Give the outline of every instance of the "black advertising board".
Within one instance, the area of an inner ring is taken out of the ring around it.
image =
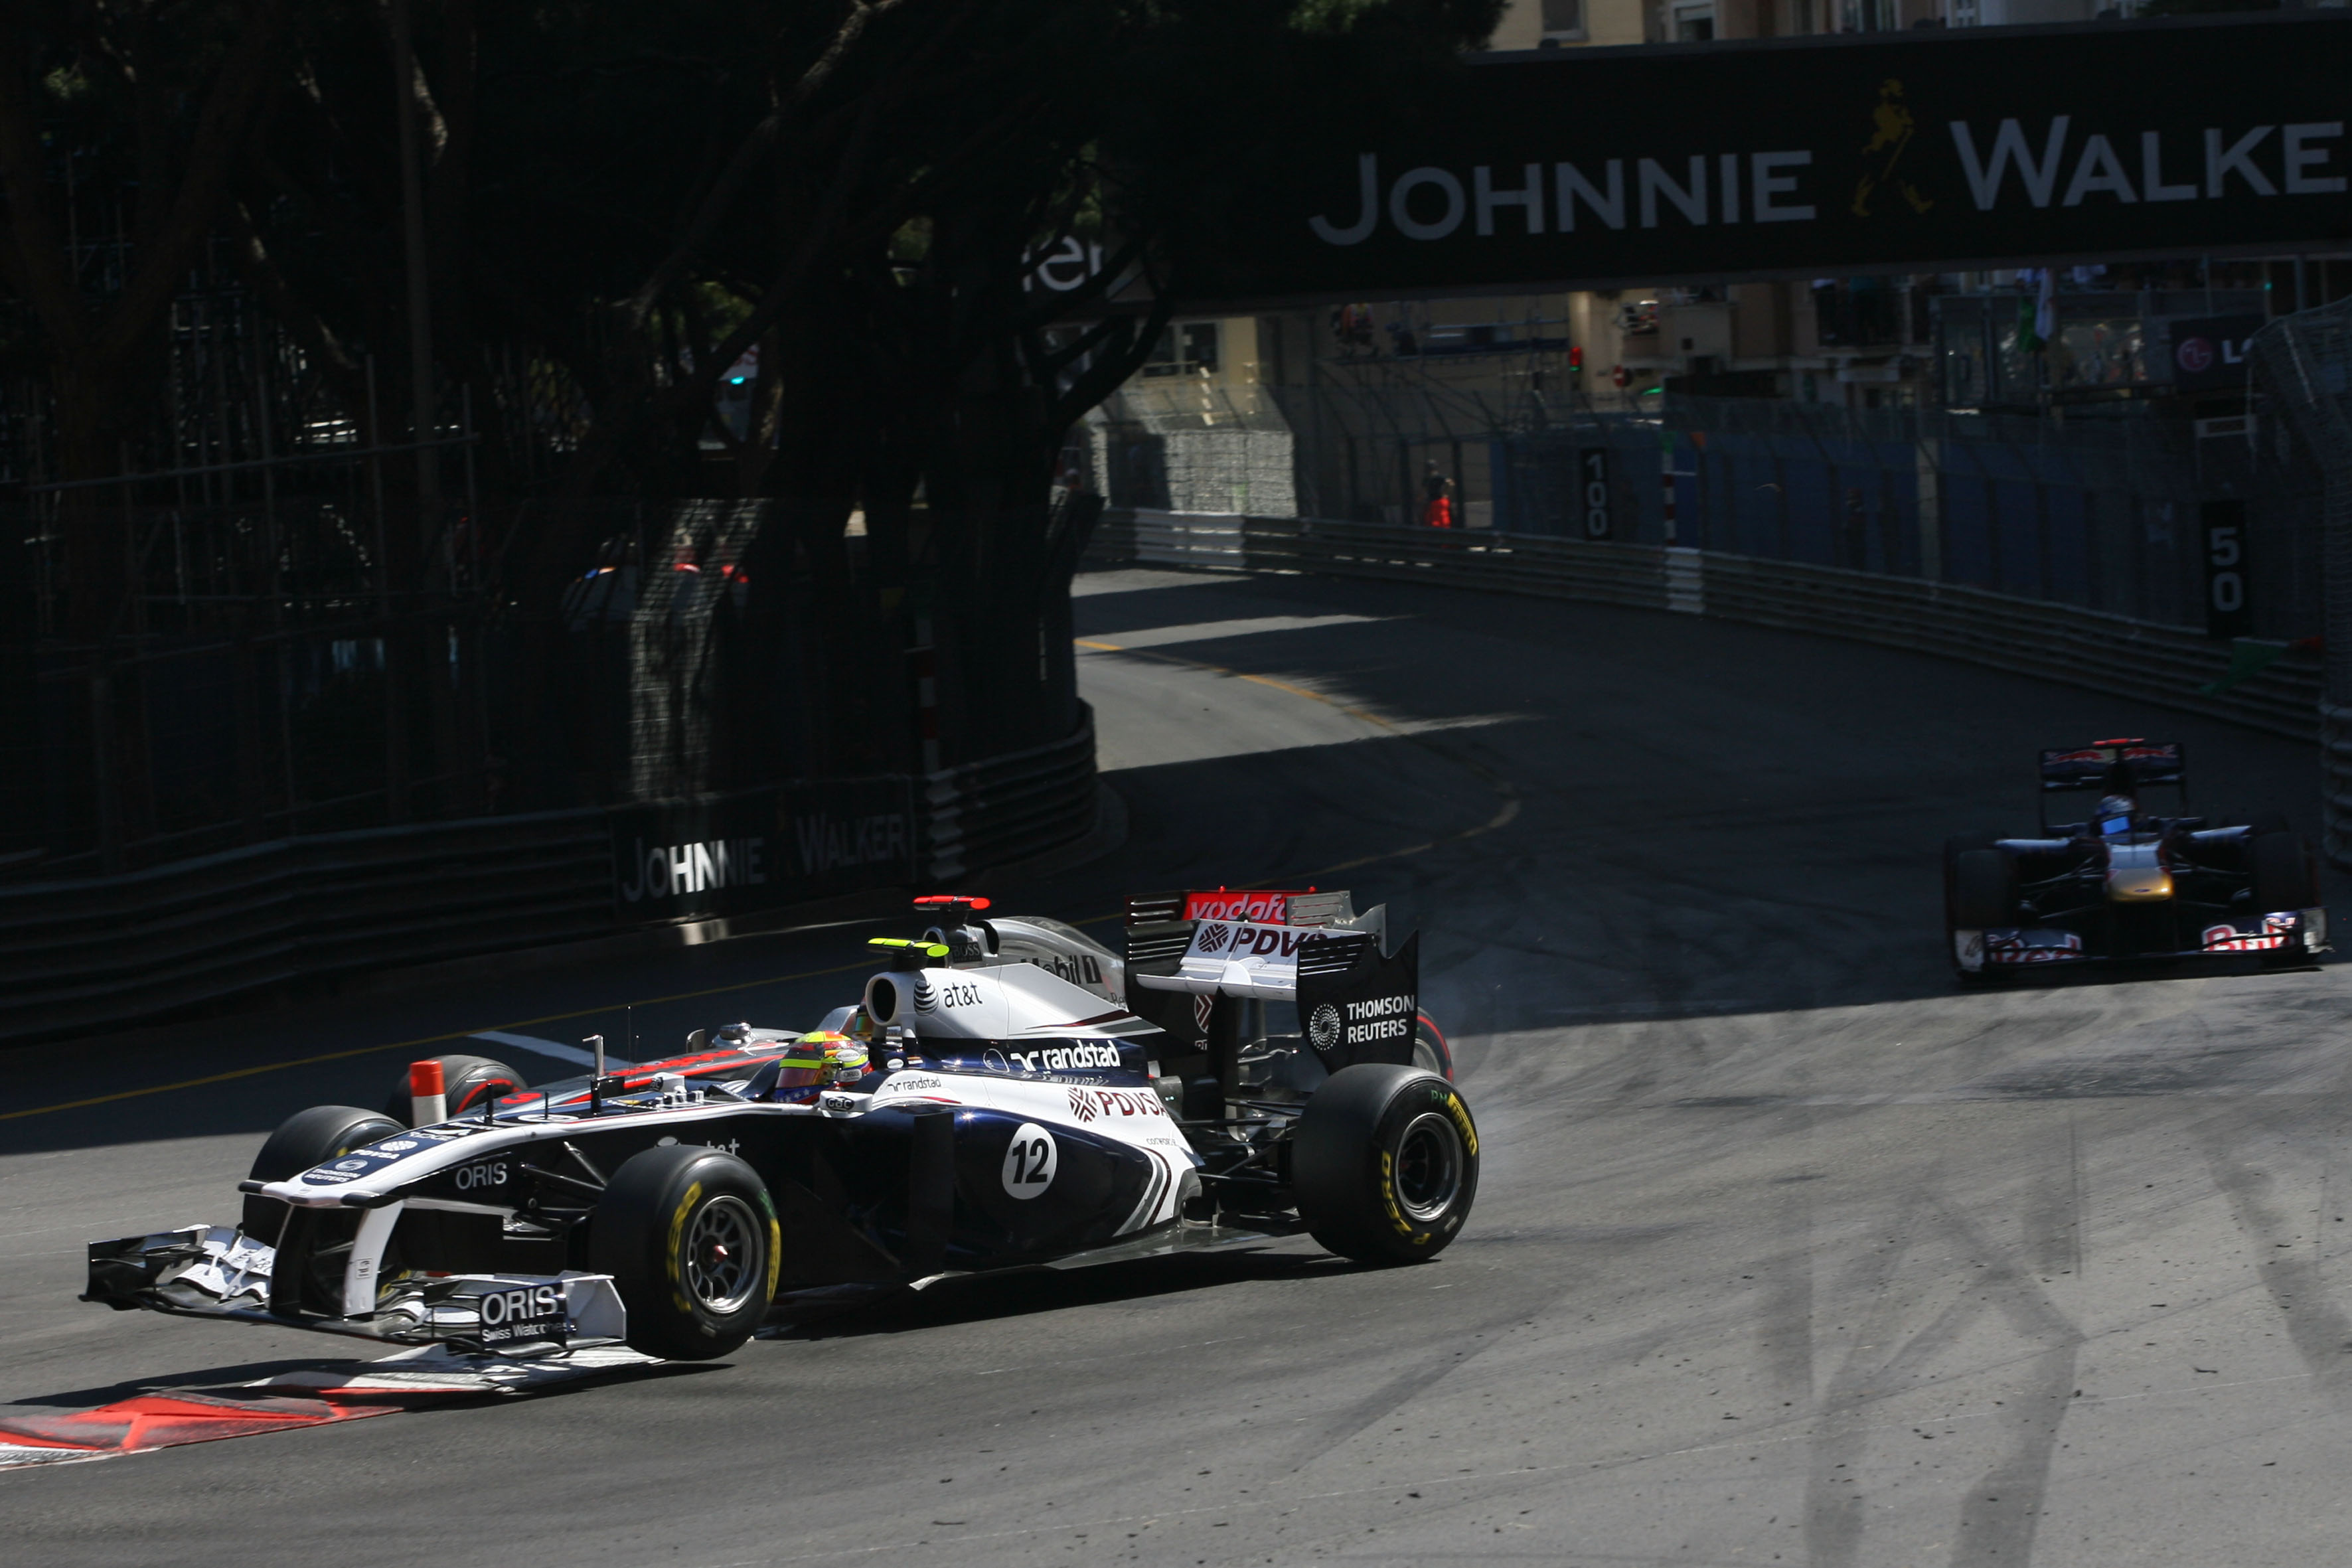
[[[1281,300],[1974,267],[2142,256],[2272,254],[2333,247],[2351,237],[2352,14],[2312,11],[2052,27],[1942,30],[1831,38],[1483,56],[1365,122],[1360,135],[1265,156],[1232,172],[1188,238],[1182,289],[1191,298]]]
[[[916,825],[910,780],[900,776],[797,784],[691,802],[662,802],[615,809],[611,815],[615,903],[622,921],[628,924],[737,915],[818,898],[912,882],[916,869]]]
[[[2183,392],[2243,388],[2247,384],[2250,341],[2265,322],[2261,316],[2248,315],[2173,321],[2170,330],[2170,357],[2175,385]]]

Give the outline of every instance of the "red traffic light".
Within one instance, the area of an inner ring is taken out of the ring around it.
[[[1583,365],[1583,351],[1580,345],[1571,345],[1569,350],[1569,365],[1571,370],[1580,371]]]

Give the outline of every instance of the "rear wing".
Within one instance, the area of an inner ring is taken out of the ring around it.
[[[1131,898],[1128,910],[1127,1002],[1132,1010],[1181,1040],[1205,1051],[1220,1012],[1243,1002],[1292,1002],[1298,1009],[1301,1032],[1331,1072],[1354,1060],[1411,1062],[1414,1019],[1418,1011],[1418,936],[1386,952],[1385,906],[1357,914],[1347,891],[1220,890]]]
[[[2182,744],[2134,739],[2099,742],[2086,747],[2042,751],[2039,753],[2041,784],[2042,793],[2091,792],[2130,794],[2149,786],[2172,786],[2185,791],[2185,757]]]
[[[2052,831],[2047,799],[2052,794],[2085,792],[2135,795],[2149,786],[2176,788],[2182,802],[2187,800],[2185,751],[2179,742],[2152,742],[2137,737],[2101,741],[2081,748],[2042,751],[2039,753],[2041,824],[2044,837]]]

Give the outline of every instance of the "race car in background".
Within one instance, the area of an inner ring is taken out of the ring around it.
[[[2234,824],[2147,813],[2139,798],[2147,789],[2168,788],[2186,803],[2187,779],[2184,749],[2178,743],[2119,739],[2040,753],[2041,830],[2032,837],[1948,839],[1945,853],[1947,952],[1964,982],[2041,967],[2133,961],[2237,958],[2252,954],[2276,967],[2306,963],[2329,949],[2314,852],[2275,812]],[[2083,822],[2050,823],[2047,799],[2066,792],[2096,794],[2097,806]]]
[[[660,1358],[710,1358],[737,1349],[784,1295],[924,1286],[961,1274],[1115,1261],[1306,1234],[1339,1255],[1378,1265],[1433,1258],[1460,1231],[1478,1184],[1479,1137],[1436,1036],[1433,1058],[1419,1021],[1417,937],[1391,951],[1380,910],[1358,917],[1346,894],[1254,895],[1245,908],[1219,892],[1131,900],[1124,960],[1058,921],[985,916],[985,900],[937,897],[919,906],[935,922],[919,937],[875,939],[879,965],[858,997],[808,1031],[736,1025],[693,1032],[681,1057],[611,1072],[591,1076],[535,1088],[490,1058],[447,1057],[414,1063],[392,1114],[348,1106],[314,1106],[281,1124],[255,1157],[236,1226],[203,1226],[92,1243],[85,1299],[115,1307],[270,1323],[481,1354],[530,1355],[622,1342]]]

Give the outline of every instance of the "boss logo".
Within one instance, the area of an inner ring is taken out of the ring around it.
[[[490,1328],[560,1318],[563,1306],[556,1286],[543,1285],[493,1292],[479,1298],[480,1320],[484,1327]]]
[[[509,1178],[507,1163],[500,1161],[457,1167],[454,1173],[455,1185],[462,1192],[505,1185]]]

